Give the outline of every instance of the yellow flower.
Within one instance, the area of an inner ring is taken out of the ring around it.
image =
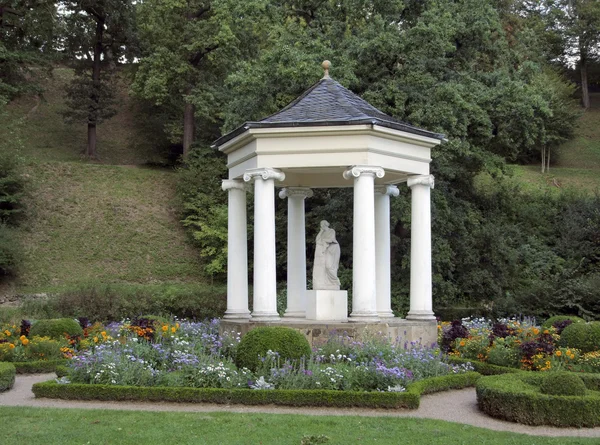
[[[563,353],[559,350],[555,352],[556,356],[560,357],[562,354]]]
[[[171,332],[174,333],[176,332],[176,327],[171,327]]]
[[[106,337],[107,335],[106,331],[102,331],[101,333],[102,337]]]
[[[175,323],[177,324],[175,325],[178,330],[180,328],[180,324],[179,323]]]
[[[571,352],[569,348],[566,352],[567,355],[571,355]]]
[[[540,332],[538,328],[534,328],[533,331],[534,335],[538,335],[539,333]]]
[[[22,336],[21,339],[22,344],[25,346],[29,344],[29,340],[26,337]]]
[[[548,331],[547,329],[542,332],[545,334],[549,334],[549,329]]]
[[[162,327],[162,331],[165,332],[168,330],[168,326],[167,325],[163,325]]]
[[[27,338],[25,335],[21,335],[20,338],[21,342],[22,341]]]
[[[5,330],[4,333],[6,336],[11,336],[11,332],[9,330]]]
[[[97,336],[93,338],[94,343],[98,343],[99,340]]]
[[[463,339],[462,342],[461,340],[459,344],[462,348],[463,347],[467,344],[466,343]]]
[[[9,348],[12,349],[16,348],[15,347],[15,345],[11,343],[10,345],[9,343]]]
[[[575,357],[574,353],[573,355],[572,353],[569,357],[571,358],[569,359],[574,359]]]

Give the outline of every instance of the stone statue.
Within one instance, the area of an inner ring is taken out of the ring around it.
[[[340,282],[337,276],[340,256],[340,248],[335,236],[335,232],[326,220],[320,222],[320,231],[316,238],[316,242],[313,272],[313,290],[340,290]]]

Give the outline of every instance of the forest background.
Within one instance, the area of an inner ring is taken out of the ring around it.
[[[437,177],[432,206],[433,228],[434,310],[438,313],[454,308],[493,315],[574,313],[591,319],[600,317],[600,196],[588,187],[563,188],[554,178],[552,187],[535,188],[522,179],[523,165],[537,165],[541,176],[569,157],[567,142],[599,126],[594,99],[600,85],[600,3],[593,0],[250,0],[242,2],[231,0],[0,0],[0,266],[4,293],[52,292],[72,306],[74,301],[100,299],[94,309],[106,317],[120,315],[101,310],[120,295],[168,294],[175,300],[206,293],[200,304],[222,299],[226,268],[227,198],[219,183],[226,175],[225,158],[209,146],[215,139],[246,121],[260,119],[287,105],[322,76],[320,61],[332,60],[332,77],[392,117],[447,136],[448,141],[433,151],[432,173]],[[331,220],[342,248],[340,275],[343,288],[351,289],[352,251],[352,194],[347,189],[326,189],[307,201],[307,239],[314,239],[319,219]],[[410,191],[401,186],[401,195],[392,201],[392,244],[393,310],[401,316],[408,307],[410,234]],[[286,219],[284,202],[277,201],[278,276],[284,301]],[[600,168],[600,145],[588,149],[587,168]],[[173,225],[168,216],[156,227],[158,202],[179,222]],[[130,188],[137,191],[121,204],[116,200]],[[97,170],[117,163],[129,168]],[[64,263],[60,252],[73,252]],[[306,251],[311,268],[312,244]],[[70,223],[82,230],[69,233]],[[180,311],[193,317],[202,312]],[[184,226],[189,240],[181,241]],[[77,190],[64,190],[68,182]],[[169,195],[175,182],[177,195]]]

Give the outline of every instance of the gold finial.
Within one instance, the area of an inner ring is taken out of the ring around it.
[[[324,70],[324,74],[323,79],[325,79],[330,78],[329,74],[329,70],[331,66],[331,62],[329,60],[325,60],[324,62],[323,60],[322,66]]]

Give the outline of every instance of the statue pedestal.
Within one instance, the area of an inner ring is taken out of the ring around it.
[[[306,320],[313,320],[347,321],[348,317],[348,295],[346,290],[306,290]]]

